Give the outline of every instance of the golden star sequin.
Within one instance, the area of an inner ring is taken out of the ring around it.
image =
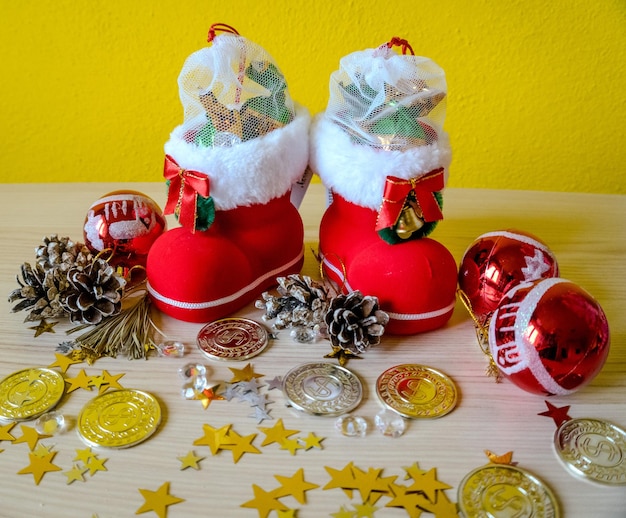
[[[144,504],[138,509],[135,514],[141,514],[146,512],[153,511],[160,518],[165,518],[167,514],[167,508],[171,505],[177,504],[186,501],[183,499],[170,494],[169,491],[170,482],[165,482],[155,491],[144,489],[139,489],[139,491],[145,500]]]
[[[36,484],[38,486],[45,473],[62,470],[63,469],[52,462],[57,452],[52,452],[42,456],[37,455],[34,453],[30,452],[29,455],[30,464],[24,468],[17,472],[17,474],[32,474]]]
[[[59,322],[48,322],[42,318],[37,326],[29,327],[29,329],[35,330],[34,338],[39,336],[44,333],[55,333],[55,330],[52,328]]]
[[[200,470],[199,462],[205,457],[197,456],[194,451],[190,450],[185,456],[180,456],[176,458],[181,462],[180,470],[184,470],[188,468],[191,468],[195,470]]]
[[[81,363],[81,361],[74,359],[70,356],[65,355],[60,353],[55,353],[55,358],[56,358],[54,362],[48,366],[48,368],[59,367],[62,373],[66,373],[68,369],[71,365]]]
[[[264,376],[263,374],[259,374],[255,372],[251,364],[249,362],[243,369],[229,368],[233,374],[233,378],[231,379],[230,383],[236,383],[244,381],[250,381],[255,378],[259,378]]]

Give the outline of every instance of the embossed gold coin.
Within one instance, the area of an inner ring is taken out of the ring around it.
[[[159,403],[151,394],[139,390],[125,389],[105,393],[93,399],[85,405],[78,416],[77,425],[78,433],[85,443],[91,446],[111,448],[126,448],[137,444],[149,438],[156,430],[161,420],[161,409]]]
[[[577,475],[593,481],[609,485],[626,485],[626,431],[613,424],[603,420],[587,418],[579,418],[566,421],[557,429],[554,439],[554,446],[558,457],[567,469]]]
[[[392,367],[381,374],[377,380],[376,389],[380,401],[388,408],[407,418],[434,418],[443,416],[453,410],[457,401],[457,391],[454,382],[446,375],[441,372],[426,366],[415,364],[403,364]]]
[[[283,378],[283,393],[292,407],[314,415],[335,416],[350,412],[359,405],[362,399],[362,385],[360,380],[354,373],[343,367],[329,362],[313,362],[299,365],[290,370]]]
[[[46,368],[31,368],[15,372],[0,381],[0,419],[4,420],[17,421],[35,418],[53,409],[61,399],[65,391],[65,380],[59,372]]]
[[[225,318],[209,323],[198,332],[197,341],[199,349],[209,358],[215,360],[228,360],[243,361],[260,354],[268,344],[268,331],[260,324],[252,320],[243,318]]]
[[[458,506],[464,517],[479,518],[509,517],[556,518],[561,516],[557,500],[551,490],[542,480],[523,469],[516,466],[500,464],[490,464],[478,468],[467,474],[460,484],[458,490]]]

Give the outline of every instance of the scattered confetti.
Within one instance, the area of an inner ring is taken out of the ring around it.
[[[181,456],[177,457],[181,463],[180,470],[184,470],[188,468],[191,468],[195,470],[200,470],[199,462],[206,457],[197,456],[193,450],[190,450],[185,456]]]
[[[232,444],[232,441],[229,437],[229,433],[231,426],[230,424],[217,429],[207,424],[203,424],[203,429],[204,433],[203,437],[197,439],[192,443],[195,445],[204,445],[209,447],[213,455],[216,455],[221,448],[225,445]]]
[[[59,353],[55,353],[55,358],[56,358],[54,362],[48,366],[48,368],[59,367],[62,373],[66,373],[69,367],[74,364],[80,363],[82,362],[64,354]]]
[[[145,500],[144,504],[138,509],[135,514],[140,514],[151,511],[155,512],[159,518],[165,518],[167,515],[167,508],[171,505],[177,504],[186,501],[183,499],[170,494],[169,493],[169,488],[170,482],[166,482],[155,491],[144,489],[139,489],[139,491]]]
[[[282,377],[278,376],[277,376],[267,382],[267,389],[269,390],[278,389],[282,391]]]
[[[284,439],[280,444],[280,449],[287,450],[292,454],[290,455],[295,455],[297,450],[305,448],[304,447],[297,438],[292,439]]]
[[[319,487],[319,485],[305,481],[303,468],[299,468],[291,477],[287,477],[279,475],[273,475],[280,484],[280,487],[273,491],[272,494],[277,497],[292,496],[301,504],[306,504],[305,492]]]
[[[80,466],[77,464],[73,464],[72,468],[64,473],[67,478],[67,483],[68,485],[76,481],[85,482],[84,473],[89,470],[85,467]]]
[[[40,456],[32,452],[29,452],[29,456],[30,464],[24,468],[17,472],[17,474],[32,474],[36,484],[38,486],[45,473],[62,470],[63,469],[52,462],[57,452],[53,452]]]
[[[41,319],[38,325],[33,327],[29,327],[29,329],[35,330],[34,338],[39,336],[44,333],[55,333],[55,330],[52,328],[59,322],[48,322],[44,319]]]
[[[107,469],[103,464],[109,459],[96,457],[93,457],[87,462],[86,466],[89,471],[90,476],[93,476],[96,472],[101,471],[107,471]]]
[[[287,511],[288,509],[286,505],[278,500],[278,498],[274,496],[272,492],[267,492],[257,485],[253,483],[252,487],[254,495],[253,499],[241,504],[241,507],[248,508],[257,509],[260,518],[267,518],[271,511]]]
[[[25,425],[20,425],[22,433],[20,437],[14,439],[12,444],[24,443],[28,444],[30,450],[33,451],[35,448],[39,440],[43,438],[47,438],[50,436],[40,434],[35,428]]]
[[[0,441],[9,441],[14,442],[15,438],[10,432],[15,425],[17,423],[13,422],[8,423],[8,424],[0,426]]]
[[[84,369],[81,369],[77,376],[70,378],[66,378],[65,382],[70,385],[66,389],[66,393],[70,393],[80,388],[87,390],[91,390],[92,386],[92,380],[91,376],[87,375]]]
[[[489,450],[485,450],[485,453],[491,463],[498,464],[515,465],[518,463],[512,462],[513,452],[509,451],[502,455],[498,455],[494,453]]]
[[[226,444],[222,445],[222,449],[231,450],[234,463],[238,462],[244,453],[251,453],[258,454],[262,452],[252,444],[252,442],[256,436],[256,434],[252,434],[245,436],[240,436],[238,433],[231,429],[229,432],[228,436],[230,440],[230,444]]]
[[[561,426],[565,422],[570,420],[572,418],[568,415],[568,411],[570,408],[570,406],[556,407],[546,400],[544,400],[549,410],[542,412],[538,413],[538,415],[549,417],[553,419],[557,428]]]
[[[306,438],[299,439],[303,444],[305,451],[313,448],[322,449],[321,441],[325,438],[316,436],[314,432],[310,432]]]
[[[275,443],[281,445],[285,440],[293,435],[298,434],[300,430],[293,430],[285,429],[282,419],[280,419],[271,427],[258,427],[259,430],[265,434],[265,438],[260,446],[266,446]]]
[[[229,369],[233,374],[233,378],[231,379],[231,383],[241,382],[242,381],[250,381],[255,378],[259,378],[264,376],[263,374],[259,374],[255,372],[251,364],[249,363],[242,369],[233,368],[229,367]]]

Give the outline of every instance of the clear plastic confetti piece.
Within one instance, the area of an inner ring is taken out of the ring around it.
[[[177,358],[185,356],[185,344],[179,341],[166,341],[155,345],[159,356],[166,357],[172,357]]]
[[[397,413],[390,410],[382,409],[375,417],[375,424],[377,429],[385,436],[396,438],[402,436],[406,429],[406,420]]]
[[[366,420],[362,417],[359,416],[346,415],[338,417],[335,423],[335,428],[345,436],[350,437],[363,437],[366,435],[368,426]]]

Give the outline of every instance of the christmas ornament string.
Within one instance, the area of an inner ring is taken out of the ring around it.
[[[477,340],[481,350],[488,360],[488,364],[486,368],[486,375],[494,378],[496,383],[501,382],[501,376],[489,349],[488,329],[489,327],[489,317],[485,317],[483,321],[480,320],[473,311],[471,302],[464,290],[458,289],[457,294],[463,305],[467,311],[471,319],[473,320],[477,338]]]

